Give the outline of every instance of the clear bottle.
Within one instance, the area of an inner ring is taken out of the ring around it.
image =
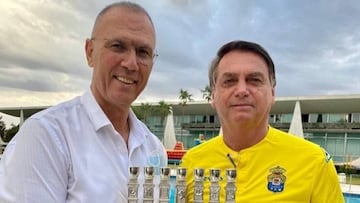
[[[186,175],[187,169],[185,168],[180,168],[182,167],[178,168],[177,167],[176,185],[176,203],[186,203],[186,192],[187,188],[186,183]]]
[[[130,178],[128,184],[128,203],[138,203],[138,192],[139,186],[138,181],[139,171],[139,167],[130,167],[129,170],[130,174]]]

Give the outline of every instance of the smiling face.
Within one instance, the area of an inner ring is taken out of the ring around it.
[[[221,121],[221,125],[237,126],[241,125],[252,126],[267,125],[268,121],[268,115],[271,107],[274,102],[274,89],[269,78],[268,68],[262,57],[250,52],[238,51],[234,50],[224,55],[218,64],[216,81],[213,90],[213,95],[212,106],[216,109]]]
[[[155,48],[155,32],[151,22],[145,13],[132,11],[127,8],[119,7],[114,7],[101,16],[94,27],[92,39],[86,40],[86,53],[88,65],[93,68],[93,73],[91,89],[97,101],[103,109],[119,108],[127,111],[129,107],[145,87],[152,69],[153,61],[153,55]]]

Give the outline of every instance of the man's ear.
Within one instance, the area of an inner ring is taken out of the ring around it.
[[[86,39],[85,48],[86,57],[88,65],[91,67],[93,67],[93,55],[92,57],[93,51],[93,41],[90,39]]]
[[[211,99],[210,103],[212,107],[212,108],[217,109],[215,107],[214,94],[214,90],[213,88],[211,95]]]
[[[273,100],[272,103],[273,106],[275,103],[275,87],[272,87],[272,91],[271,89],[272,93]]]

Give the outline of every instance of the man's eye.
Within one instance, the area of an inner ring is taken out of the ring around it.
[[[235,79],[231,78],[227,79],[226,78],[223,82],[224,85],[231,85],[235,83],[237,81]]]
[[[263,81],[259,78],[249,78],[248,81],[254,83],[260,83]]]
[[[118,43],[113,43],[111,44],[111,48],[113,48],[121,50],[126,50],[126,47],[121,43],[120,43],[116,42]]]
[[[146,50],[148,49],[143,49],[141,48],[137,50],[137,54],[141,57],[148,58],[146,57],[151,57],[151,55],[150,51]]]

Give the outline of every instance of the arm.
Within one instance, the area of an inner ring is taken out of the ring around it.
[[[313,193],[311,197],[311,202],[314,203],[326,203],[330,202],[337,203],[344,203],[344,199],[342,191],[339,182],[336,170],[333,162],[330,156],[327,152],[324,151],[324,156],[322,157],[321,158],[319,166],[318,173],[315,174],[315,179],[313,189]]]
[[[11,202],[34,203],[55,202],[60,203],[66,201],[67,191],[68,168],[66,162],[64,151],[60,146],[60,140],[56,136],[55,132],[51,132],[39,123],[41,121],[34,119],[28,119],[17,134],[10,143],[7,148],[0,166],[0,202]]]

